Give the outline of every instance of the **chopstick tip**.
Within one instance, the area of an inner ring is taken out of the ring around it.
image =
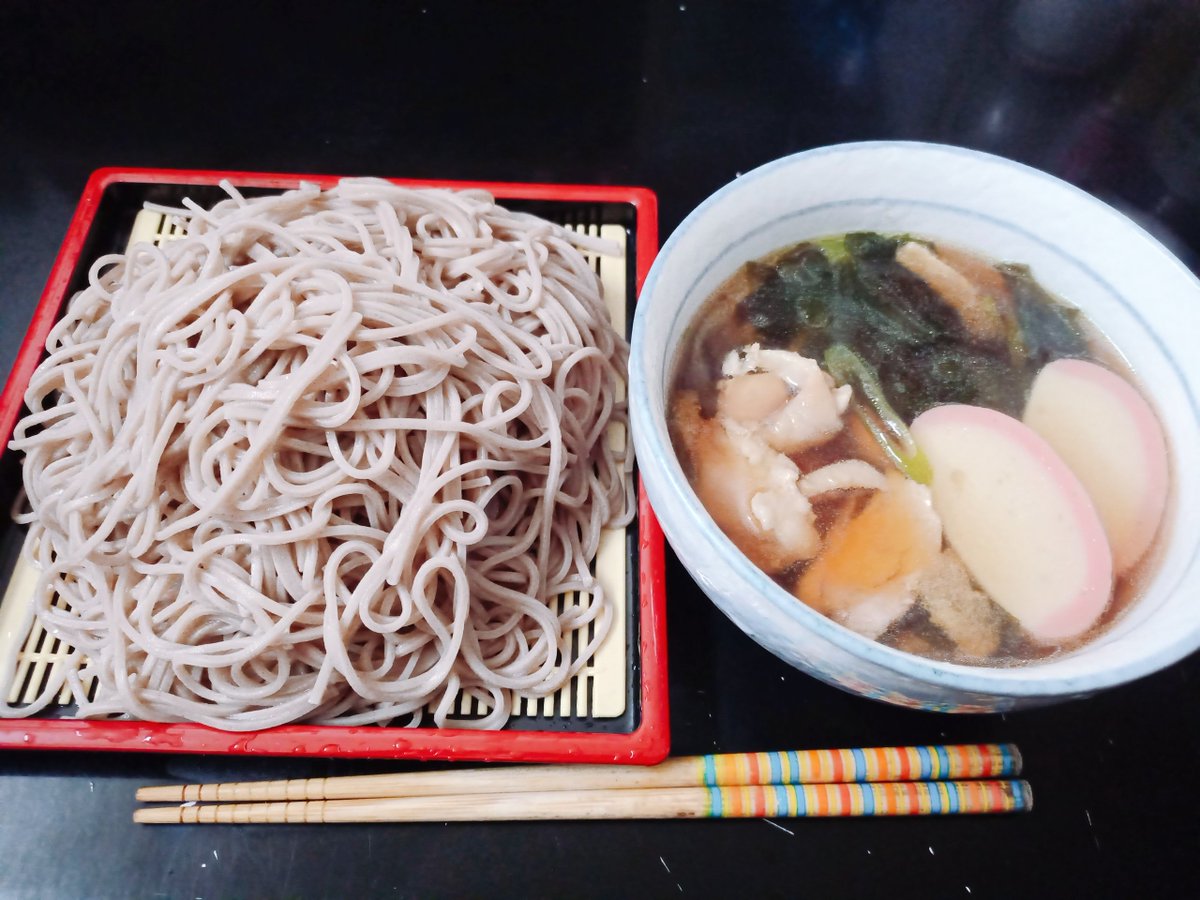
[[[1023,812],[1029,812],[1033,810],[1034,805],[1034,801],[1032,789],[1028,781],[1022,779],[1015,782],[1016,789],[1019,793],[1019,809]]]
[[[183,796],[181,786],[161,785],[152,785],[138,788],[135,794],[135,799],[142,802],[183,802]]]
[[[1013,775],[1019,775],[1023,773],[1023,757],[1018,747],[1015,743],[1010,743],[1006,745],[1006,749],[1012,760]]]
[[[138,824],[178,824],[180,820],[180,810],[176,807],[152,807],[134,810],[133,821]]]

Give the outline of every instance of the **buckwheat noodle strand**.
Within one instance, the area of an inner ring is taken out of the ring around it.
[[[0,715],[30,715],[46,707],[66,681],[82,715],[199,722],[230,730],[254,730],[290,722],[384,723],[431,709],[433,723],[495,728],[508,719],[514,691],[549,695],[582,667],[609,631],[612,603],[589,570],[603,529],[632,519],[631,458],[609,430],[626,422],[622,394],[627,346],[610,324],[595,275],[578,250],[602,246],[540,219],[503,210],[481,191],[414,190],[375,180],[354,178],[325,191],[312,186],[251,200],[225,184],[229,197],[207,210],[193,203],[164,211],[186,221],[186,236],[159,248],[144,244],[98,261],[47,342],[48,356],[32,378],[12,446],[23,451],[30,553],[41,574],[32,614],[73,649],[69,663],[31,706],[0,708]],[[455,721],[451,711],[464,693],[491,707],[483,719]],[[556,615],[551,600],[566,591],[585,592],[588,602]],[[83,685],[92,676],[100,687],[90,701]]]

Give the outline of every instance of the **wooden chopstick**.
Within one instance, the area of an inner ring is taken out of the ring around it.
[[[757,785],[730,787],[691,787],[451,795],[440,796],[147,807],[134,812],[134,821],[142,824],[311,823],[544,820],[553,819],[624,819],[939,815],[1022,812],[1032,809],[1032,794],[1025,780],[979,780],[926,782]]]
[[[1021,773],[1022,761],[1018,749],[1012,744],[966,744],[827,750],[814,750],[719,754],[673,758],[652,767],[609,765],[536,765],[308,779],[141,787],[136,799],[147,802],[253,802],[358,799],[535,792],[714,786],[915,781],[1015,777]]]

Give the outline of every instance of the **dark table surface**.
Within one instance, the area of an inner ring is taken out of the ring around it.
[[[699,201],[740,172],[794,151],[842,141],[896,138],[950,142],[1002,154],[1063,176],[1135,217],[1195,268],[1200,241],[1200,13],[1195,4],[1144,0],[981,2],[847,0],[791,4],[629,3],[464,4],[130,3],[8,2],[0,4],[0,368],[8,369],[89,171],[111,165],[217,168],[462,179],[639,184],[659,194],[663,238]],[[396,768],[385,764],[311,760],[24,752],[0,753],[0,897],[856,896],[1197,895],[1200,655],[1141,681],[1071,705],[1001,716],[949,716],[891,708],[826,687],[778,662],[720,616],[672,557],[667,571],[673,753],[1002,739],[1021,744],[1038,804],[1032,815],[993,818],[613,823],[141,828],[130,824],[134,787],[150,782],[316,776]]]

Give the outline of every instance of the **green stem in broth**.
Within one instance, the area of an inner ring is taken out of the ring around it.
[[[906,424],[889,403],[877,375],[871,366],[852,350],[843,344],[835,344],[827,349],[824,355],[825,367],[838,383],[851,385],[855,392],[854,410],[889,457],[906,476],[921,484],[929,484],[933,478],[930,463],[914,440]]]

